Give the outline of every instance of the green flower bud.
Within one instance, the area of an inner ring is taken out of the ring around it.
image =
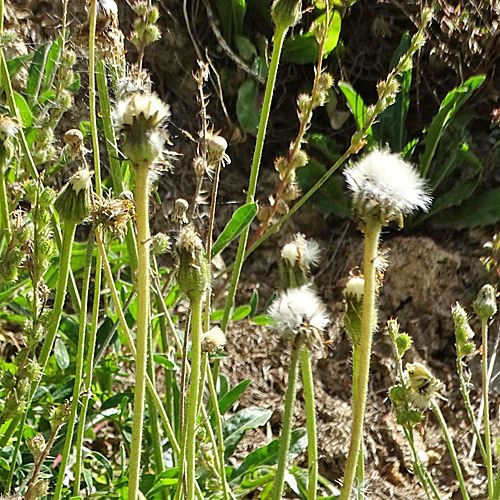
[[[91,208],[90,192],[91,188],[91,179],[92,173],[87,169],[83,169],[75,173],[71,179],[61,191],[55,201],[54,206],[63,221],[76,224],[80,223],[89,216]]]
[[[48,187],[45,187],[41,193],[40,193],[38,202],[40,207],[43,208],[48,208],[54,201],[56,197],[56,193],[55,192],[52,188]]]
[[[30,237],[32,233],[31,228],[30,226],[24,224],[17,228],[13,234],[12,241],[12,245],[16,247],[19,247],[27,241]]]
[[[70,50],[65,50],[62,56],[61,60],[61,64],[63,68],[69,68],[73,66],[76,62],[76,55],[74,51]]]
[[[472,354],[475,350],[474,342],[471,342],[474,336],[474,332],[469,324],[467,314],[460,304],[457,302],[455,306],[452,307],[452,316],[454,321],[457,353],[457,358],[461,359]]]
[[[43,259],[43,260],[48,259],[54,254],[54,244],[52,240],[46,239],[42,239],[44,240],[39,241],[37,245],[38,258]]]
[[[166,253],[169,249],[170,245],[170,238],[163,233],[157,233],[152,239],[150,247],[150,250],[153,255],[157,255]]]
[[[38,190],[38,186],[35,180],[30,179],[26,181],[25,181],[23,185],[23,188],[26,195],[30,200],[33,204],[36,200]]]
[[[44,227],[50,222],[51,216],[49,211],[45,209],[40,209],[35,211],[35,221],[37,225],[39,230]]]
[[[132,8],[134,12],[137,16],[141,17],[145,16],[148,12],[149,7],[147,2],[143,0],[138,0],[133,4]]]
[[[13,281],[17,278],[18,274],[17,266],[15,264],[1,260],[0,263],[0,283],[8,283]]]
[[[68,420],[70,411],[67,405],[61,404],[51,409],[50,420],[52,430],[56,430]]]
[[[176,246],[176,252],[178,261],[177,278],[177,283],[181,292],[186,294],[191,301],[200,301],[210,284],[210,273],[204,249],[204,246],[200,238],[194,231],[192,227],[188,227],[180,233]]]
[[[63,110],[67,110],[71,107],[72,101],[72,97],[70,92],[65,90],[64,89],[59,96],[56,101],[57,106]]]
[[[21,249],[17,248],[14,248],[10,251],[9,251],[5,257],[5,260],[9,263],[11,263],[17,266],[21,263],[25,256],[25,254]]]
[[[393,405],[396,410],[404,406],[406,400],[406,396],[405,389],[400,385],[395,385],[389,389],[389,396],[391,401]]]
[[[271,9],[271,16],[277,28],[285,30],[293,26],[299,22],[301,18],[301,0],[275,0]]]
[[[38,324],[26,330],[26,340],[27,348],[30,350],[37,346],[40,342],[44,334],[44,327],[40,324]]]
[[[31,382],[39,379],[42,375],[43,371],[41,366],[37,362],[30,359],[27,359],[24,364],[22,368],[18,373],[18,378],[27,378]]]
[[[157,21],[159,17],[159,11],[157,7],[155,6],[151,6],[147,12],[146,15],[146,20],[148,23],[155,24]]]
[[[155,25],[153,23],[152,25],[148,25],[145,31],[144,36],[144,42],[149,45],[153,43],[161,38],[161,32],[159,28]]]
[[[496,296],[496,292],[493,286],[489,285],[484,285],[481,289],[476,299],[473,304],[473,307],[476,314],[481,320],[482,322],[486,322],[496,314],[497,310]]]

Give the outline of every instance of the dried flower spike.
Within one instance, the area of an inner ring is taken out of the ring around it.
[[[345,169],[344,173],[349,188],[353,195],[353,208],[356,216],[363,225],[372,220],[378,220],[383,226],[393,220],[398,220],[402,226],[402,218],[418,208],[425,210],[429,208],[431,201],[425,181],[412,166],[403,160],[399,155],[381,150],[374,150],[358,163]]]

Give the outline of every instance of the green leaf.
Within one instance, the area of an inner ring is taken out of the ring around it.
[[[237,35],[235,37],[235,44],[242,59],[248,62],[252,62],[252,61],[257,55],[257,51],[254,45],[247,36]]]
[[[334,214],[343,218],[349,218],[351,215],[351,203],[350,198],[346,195],[342,185],[338,177],[334,175],[329,178],[315,194],[311,197],[311,201],[315,207],[319,209],[324,215]],[[307,165],[296,170],[298,184],[303,192],[308,192],[327,171],[326,167],[319,162],[315,158],[311,158]]]
[[[214,244],[211,252],[212,258],[222,251],[230,242],[240,235],[243,230],[249,225],[256,215],[258,208],[257,203],[250,203],[238,208]]]
[[[216,0],[215,3],[218,11],[224,37],[230,44],[235,33],[237,35],[242,34],[243,30],[243,22],[246,11],[246,0]]]
[[[252,381],[250,380],[245,380],[225,394],[220,399],[218,404],[221,415],[225,414],[238,399]]]
[[[236,106],[236,110],[238,121],[243,130],[248,133],[253,133],[257,130],[260,118],[261,110],[261,104],[259,101],[259,85],[257,81],[253,79],[248,79],[239,87]]]
[[[452,213],[444,215],[436,220],[436,225],[441,226],[450,226],[458,228],[468,228],[489,226],[495,224],[500,221],[500,188],[494,188],[478,196],[471,198],[458,209],[454,209]]]
[[[45,68],[45,78],[43,88],[44,92],[50,89],[56,73],[57,68],[56,64],[60,56],[62,45],[62,38],[60,35],[52,45],[48,54],[46,63]]]
[[[233,487],[239,483],[238,478],[249,471],[254,470],[260,467],[271,466],[277,464],[279,453],[279,437],[270,443],[249,453],[240,465],[236,467],[231,477],[230,483]],[[308,441],[307,436],[307,431],[304,429],[297,429],[291,433],[291,439],[289,451],[289,458],[294,459],[306,449]]]
[[[115,408],[120,407],[124,399],[127,401],[133,399],[133,393],[129,391],[126,392],[121,392],[110,397],[102,404],[101,411],[107,410],[111,408]]]
[[[225,452],[223,453],[226,460],[233,454],[238,444],[244,436],[247,430],[255,428],[266,424],[273,414],[271,410],[255,407],[249,407],[228,418],[223,424],[223,435]]]
[[[6,62],[9,74],[11,78],[16,75],[19,70],[23,67],[24,67],[26,62],[30,60],[33,56],[33,54],[29,54],[27,55],[23,55],[13,58]]]
[[[30,108],[27,103],[23,96],[18,93],[14,91],[14,97],[15,103],[20,115],[23,126],[25,128],[31,127],[33,123],[33,117]]]
[[[265,315],[258,315],[252,318],[252,322],[257,325],[261,325],[263,326],[268,325],[273,323],[273,321],[269,316]]]
[[[62,370],[64,370],[68,367],[70,363],[70,359],[69,354],[63,341],[58,337],[55,342],[54,353],[58,367]]]
[[[258,308],[259,298],[258,291],[254,290],[251,297],[249,302],[251,309],[249,314],[250,318],[254,317],[256,313]]]
[[[73,82],[68,86],[68,90],[72,93],[74,94],[77,93],[80,88],[80,74],[78,73],[76,73]]]
[[[345,82],[339,82],[338,86],[343,93],[346,98],[348,106],[356,122],[357,128],[359,130],[361,130],[363,126],[365,117],[367,113],[367,109],[362,98],[354,89],[349,83]],[[373,137],[373,132],[372,127],[369,127],[366,132],[367,138],[372,139]]]
[[[250,314],[251,310],[251,306],[249,305],[245,305],[237,308],[233,313],[231,317],[232,322],[233,321],[237,321],[245,318]]]
[[[442,102],[439,110],[433,119],[427,131],[423,142],[425,149],[420,158],[420,172],[423,177],[427,177],[428,171],[440,140],[447,126],[452,118],[471,96],[475,89],[479,87],[485,79],[485,75],[479,75],[469,79],[461,85],[449,92]]]
[[[297,34],[286,40],[283,47],[283,54],[282,58],[284,63],[304,64],[308,64],[317,62],[319,54],[319,45],[315,37],[313,32],[317,23],[324,23],[326,18],[326,14],[322,14],[313,22],[308,32],[304,34]],[[324,52],[323,57],[326,58],[337,46],[341,28],[341,17],[338,11],[336,10],[330,13],[330,20],[327,37],[324,47]]]
[[[113,479],[113,469],[108,459],[98,452],[96,451],[92,451],[92,454],[96,460],[102,464],[106,470],[106,473],[110,481],[114,480]]]
[[[26,92],[30,106],[33,106],[37,101],[38,95],[43,77],[50,46],[49,41],[39,47],[36,51],[34,55],[28,71],[28,78],[26,86]]]
[[[167,358],[167,356],[163,354],[155,354],[154,353],[153,358],[156,363],[160,364],[170,370],[172,370],[176,371],[179,369],[177,365],[174,362]]]

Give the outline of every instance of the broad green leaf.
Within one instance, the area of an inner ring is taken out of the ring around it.
[[[268,466],[272,466],[277,463],[279,454],[279,437],[270,443],[249,453],[240,465],[236,467],[232,475],[230,484],[233,486],[239,483],[237,479],[248,471],[261,467]],[[289,451],[289,455],[290,459],[294,459],[304,451],[307,447],[307,431],[304,429],[297,429],[291,433],[291,441]]]
[[[284,62],[298,64],[308,64],[317,62],[319,54],[319,45],[313,33],[314,27],[316,23],[324,23],[327,14],[322,14],[316,19],[307,33],[295,35],[285,41],[283,49],[283,54],[282,58]],[[336,10],[330,13],[330,20],[327,37],[324,47],[324,53],[323,57],[325,58],[337,47],[341,26],[341,17],[338,11]]]
[[[311,198],[312,203],[325,215],[334,214],[343,218],[349,218],[351,215],[351,203],[350,199],[345,193],[339,178],[334,175],[329,178],[322,186]],[[306,166],[297,169],[297,181],[302,191],[306,192],[313,187],[316,183],[326,172],[326,167],[312,157]]]
[[[174,370],[175,371],[179,369],[177,365],[174,362],[167,358],[167,356],[163,354],[154,354],[153,357],[154,361],[159,364],[170,370]]]
[[[214,244],[211,252],[212,258],[222,251],[230,242],[240,235],[243,230],[249,225],[256,215],[258,207],[257,203],[250,203],[238,208]]]
[[[265,326],[273,323],[273,321],[269,316],[265,315],[258,315],[252,318],[252,322],[258,325]]]
[[[160,492],[166,488],[169,487],[176,485],[178,483],[178,479],[176,478],[164,478],[155,483],[154,487],[148,491],[146,497],[148,500],[154,498],[156,494]]]
[[[45,67],[45,78],[43,88],[44,92],[50,89],[57,70],[57,63],[59,59],[62,45],[62,38],[60,35],[54,43],[53,43],[47,56],[47,59]]]
[[[346,98],[349,108],[356,122],[357,127],[358,131],[362,129],[367,111],[367,109],[362,98],[354,89],[349,83],[345,82],[339,82],[338,86],[343,93]],[[367,139],[372,139],[373,135],[372,127],[369,127],[366,132]]]
[[[69,354],[65,345],[63,341],[58,337],[55,342],[54,353],[58,367],[62,370],[64,370],[68,367],[70,363],[70,359]]]
[[[226,461],[234,452],[238,444],[244,436],[247,430],[256,428],[266,424],[273,414],[271,410],[255,407],[249,407],[228,418],[223,424],[223,435],[225,452],[223,453]]]
[[[40,90],[41,84],[43,78],[45,66],[50,47],[50,43],[48,42],[39,47],[36,51],[31,62],[28,72],[28,78],[26,86],[26,92],[30,106],[32,106],[37,102],[38,94]]]
[[[14,91],[14,99],[24,128],[30,127],[33,123],[33,117],[30,108],[27,103],[23,96],[18,93]]]
[[[104,467],[106,471],[106,473],[110,481],[114,480],[113,479],[113,469],[110,463],[107,458],[100,453],[96,451],[92,451],[92,454],[97,461],[101,463]]]
[[[220,399],[218,404],[221,415],[225,414],[238,399],[252,381],[250,380],[245,380],[225,394]]]
[[[77,93],[80,88],[80,74],[78,73],[76,73],[73,82],[68,86],[68,90],[72,93],[74,94]]]
[[[249,305],[245,305],[237,308],[233,313],[231,317],[231,321],[236,321],[241,320],[245,318],[250,314],[251,310],[251,306]]]
[[[455,208],[452,213],[444,215],[436,220],[436,225],[441,226],[450,226],[458,228],[468,228],[489,226],[500,222],[500,188],[494,188],[478,196],[471,198],[459,208]]]
[[[217,8],[222,27],[222,31],[225,39],[228,43],[231,43],[234,35],[242,34],[243,30],[243,21],[246,11],[246,0],[216,0],[215,4]]]
[[[212,312],[210,316],[212,322],[213,321],[219,321],[223,318],[224,314],[224,310],[220,309],[222,310],[217,310]]]
[[[297,467],[293,467],[292,471],[286,475],[286,481],[289,486],[294,493],[300,498],[305,500],[307,499],[308,483],[308,478],[309,474],[307,469]]]
[[[457,112],[467,101],[471,96],[475,89],[479,87],[485,79],[485,75],[479,75],[469,79],[461,85],[450,92],[448,94],[442,102],[439,110],[433,119],[427,131],[423,142],[425,149],[420,159],[420,165],[419,169],[422,176],[426,177],[440,140],[446,128],[450,121]]]
[[[257,81],[253,79],[248,79],[239,87],[236,108],[238,121],[243,130],[248,133],[254,133],[257,129],[259,123],[261,110],[261,104],[259,101],[259,85]]]
[[[237,35],[235,37],[235,44],[242,59],[248,62],[251,62],[257,54],[257,51],[254,45],[247,36]]]

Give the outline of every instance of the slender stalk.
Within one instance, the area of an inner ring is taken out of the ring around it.
[[[83,440],[88,406],[91,395],[92,378],[94,367],[94,357],[98,326],[102,275],[102,259],[100,254],[97,254],[95,264],[94,288],[92,320],[88,344],[85,381],[84,386],[84,395],[82,399],[80,415],[78,426],[76,446],[75,472],[74,489],[74,496],[78,496],[80,487],[81,476],[83,469]]]
[[[309,478],[307,500],[316,500],[317,494],[318,468],[317,435],[315,403],[314,387],[314,383],[309,350],[305,344],[300,351],[301,359],[302,378],[303,382],[306,408],[307,429],[308,441],[308,466]]]
[[[293,413],[296,395],[296,386],[298,375],[300,349],[293,345],[291,353],[290,362],[288,373],[288,383],[285,398],[284,412],[282,420],[282,426],[280,439],[279,443],[278,460],[277,468],[272,493],[272,500],[281,500],[284,488],[284,480],[288,464],[289,449],[291,440],[291,434],[293,422]]]
[[[129,481],[128,500],[137,500],[139,489],[140,463],[142,444],[146,372],[147,365],[149,297],[150,257],[148,241],[150,240],[149,219],[149,165],[142,165],[136,167],[135,188],[135,196],[137,216],[138,256],[138,270],[137,283],[138,299],[136,353],[135,361],[136,367],[134,402],[134,411],[132,433],[132,440],[129,471]]]
[[[472,407],[470,402],[469,393],[467,388],[463,371],[463,364],[461,360],[457,358],[456,364],[460,383],[460,388],[466,409],[468,417],[473,429],[474,434],[476,438],[482,457],[485,464],[487,463],[487,456],[483,441],[473,413]]]
[[[186,463],[185,467],[186,475],[186,500],[193,500],[195,496],[196,470],[196,429],[198,402],[200,388],[201,370],[201,344],[202,322],[202,298],[201,295],[197,299],[191,301],[191,371],[190,384],[187,399],[187,412],[185,425],[186,431],[186,442],[185,449]]]
[[[493,479],[492,462],[491,441],[490,430],[489,407],[489,393],[488,366],[488,324],[487,320],[481,320],[482,342],[482,380],[484,415],[483,413],[484,435],[484,439],[486,456],[485,465],[487,470],[488,486],[488,494],[489,498],[493,498]]]
[[[86,331],[87,321],[86,317],[89,287],[92,262],[92,253],[94,245],[94,239],[91,232],[87,246],[87,252],[82,287],[82,305],[79,320],[79,331],[75,373],[75,378],[70,415],[68,420],[66,437],[55,490],[53,500],[59,500],[61,496],[63,481],[65,477],[67,464],[71,450],[77,413],[80,400],[80,388],[82,380],[84,353],[86,342]]]
[[[353,342],[353,353],[352,362],[353,366],[352,389],[352,398],[353,406],[356,399],[357,384],[359,375],[359,359],[360,351],[359,344]],[[355,479],[358,486],[361,489],[364,482],[364,457],[363,440],[363,436],[361,439],[360,449],[359,453]]]
[[[276,27],[273,49],[262,109],[259,124],[255,149],[252,164],[247,194],[246,203],[250,203],[254,202],[261,158],[265,139],[271,104],[283,43],[286,35],[287,29]],[[226,301],[223,317],[221,323],[221,330],[226,330],[234,303],[234,299],[244,259],[245,250],[249,232],[249,226],[241,234],[230,287]]]
[[[373,220],[372,224],[367,224],[365,232],[364,268],[363,273],[365,281],[363,300],[363,307],[360,344],[359,351],[359,372],[353,409],[353,419],[349,452],[344,475],[344,483],[339,500],[349,500],[352,491],[362,440],[369,374],[371,355],[371,348],[373,332],[376,327],[376,277],[375,260],[377,256],[381,224]]]
[[[7,197],[6,181],[5,176],[6,165],[7,161],[2,161],[0,164],[0,217],[2,233],[8,243],[10,239],[11,234],[10,219],[10,214],[9,203]]]
[[[432,401],[432,405],[431,408],[436,416],[443,432],[444,437],[452,460],[453,465],[457,478],[459,482],[460,488],[462,494],[463,500],[469,500],[469,496],[467,492],[465,482],[460,465],[453,443],[452,439],[450,434],[445,420],[436,401]]]

